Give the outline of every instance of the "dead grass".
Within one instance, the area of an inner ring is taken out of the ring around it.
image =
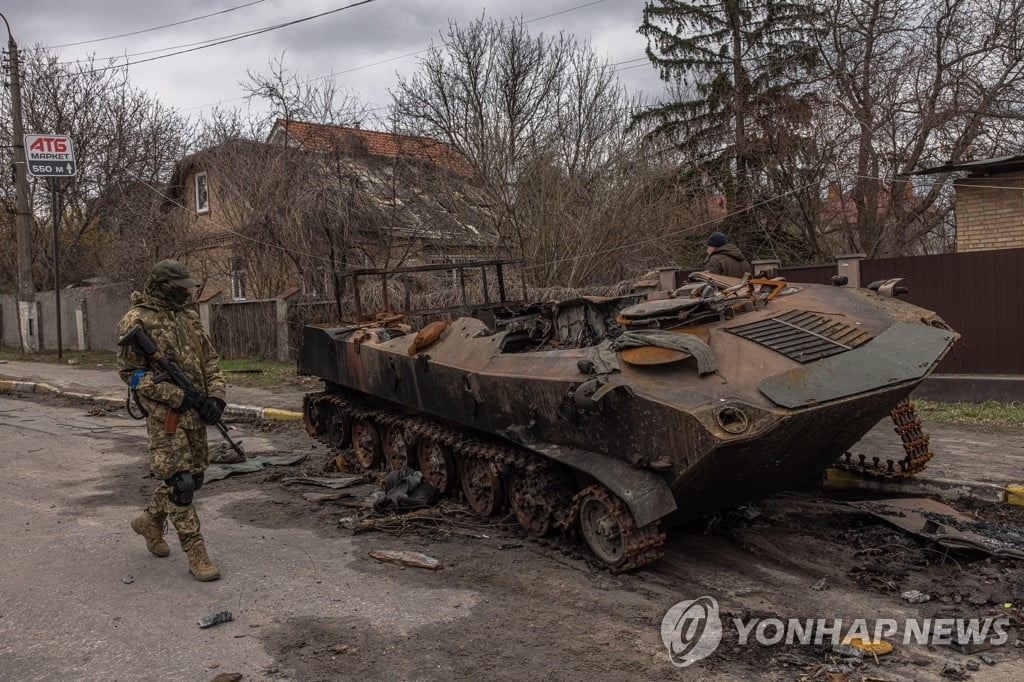
[[[999,426],[1024,427],[1024,406],[1020,403],[1005,403],[994,401],[986,401],[982,403],[956,403],[936,402],[925,400],[914,400],[917,412],[925,423],[930,422],[960,425]]]
[[[266,387],[294,384],[299,380],[294,362],[280,362],[241,358],[243,359],[221,359],[220,366],[230,384],[239,386]]]

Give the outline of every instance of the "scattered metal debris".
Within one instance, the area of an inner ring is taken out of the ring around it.
[[[822,577],[811,586],[811,589],[815,591],[823,591],[828,589],[827,582],[827,577]]]
[[[379,561],[397,564],[402,566],[406,566],[438,570],[443,567],[441,562],[420,552],[410,551],[388,550],[375,550],[368,553],[370,557]]]
[[[201,628],[208,628],[216,625],[234,620],[232,612],[227,611],[224,611],[205,616],[198,620],[198,626]]]
[[[871,514],[899,528],[948,548],[982,551],[998,557],[1024,559],[1024,529],[1008,525],[982,521],[961,512],[943,503],[925,498],[906,498],[869,501],[849,502],[851,506]]]
[[[901,596],[904,600],[910,603],[923,603],[929,601],[932,597],[929,595],[916,590],[902,592]]]
[[[843,644],[862,650],[875,656],[888,654],[892,652],[894,648],[892,644],[885,640],[870,641],[857,637],[853,637],[844,640]]]
[[[127,575],[122,578],[122,582],[126,585],[130,585],[130,584],[134,583],[134,579],[132,575]]]

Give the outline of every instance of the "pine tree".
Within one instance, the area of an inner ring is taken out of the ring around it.
[[[814,3],[788,0],[653,0],[645,5],[640,33],[648,38],[647,56],[660,72],[674,98],[636,114],[634,123],[648,128],[648,138],[669,141],[695,163],[694,169],[717,180],[720,190],[725,192],[730,215],[753,206],[758,200],[758,171],[767,161],[768,150],[778,150],[780,141],[798,134],[800,121],[808,115],[811,91],[801,79],[816,54],[813,38],[815,12]],[[728,222],[725,228],[750,233],[754,222],[745,211]]]

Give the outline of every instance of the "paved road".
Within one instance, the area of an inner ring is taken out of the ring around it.
[[[127,525],[150,491],[139,424],[121,416],[88,416],[88,407],[0,397],[0,538],[0,680],[212,680],[217,673],[243,673],[246,680],[428,679],[625,679],[788,680],[820,672],[830,653],[801,647],[738,647],[730,632],[716,654],[683,672],[670,665],[658,628],[667,608],[680,600],[713,594],[727,616],[899,618],[992,612],[1024,586],[1018,565],[919,549],[886,527],[833,502],[786,496],[759,503],[760,515],[676,533],[665,546],[666,557],[640,573],[616,576],[591,566],[577,554],[539,545],[508,529],[451,515],[450,522],[404,532],[355,535],[338,524],[351,511],[334,504],[315,505],[280,484],[271,472],[212,483],[200,493],[199,507],[211,553],[225,577],[206,585],[192,580],[174,540],[170,558],[153,558]],[[876,680],[939,680],[946,664],[963,666],[969,658],[946,647],[902,646],[856,673]],[[367,551],[378,548],[423,550],[446,564],[441,572],[405,569],[368,560]],[[243,435],[250,452],[310,447],[300,426]],[[978,679],[1017,680],[1024,678],[1023,648],[1010,646],[991,652],[997,663]],[[237,620],[202,631],[195,625],[200,616],[230,609]],[[907,604],[898,597],[903,589],[920,589],[936,597],[924,605]],[[329,454],[314,450],[310,457],[321,469]],[[981,594],[981,606],[970,606],[973,594]]]
[[[463,590],[439,588],[398,590],[390,580],[357,574],[350,567],[353,540],[339,536],[327,538],[305,529],[267,530],[238,519],[238,504],[261,493],[244,488],[204,495],[198,505],[211,555],[225,575],[220,582],[202,584],[193,580],[174,539],[170,558],[153,558],[128,525],[152,485],[140,447],[145,435],[140,424],[123,418],[87,416],[82,409],[0,398],[0,467],[5,473],[0,479],[0,537],[4,538],[0,572],[0,680],[205,680],[220,672],[241,672],[249,679],[265,679],[278,665],[262,644],[263,632],[284,621],[307,618],[357,619],[379,633],[397,634],[410,627],[439,623],[459,615],[457,606],[470,607],[477,597]],[[238,620],[203,631],[196,626],[199,617],[223,610],[232,611]],[[248,435],[247,444],[257,450],[258,435]]]
[[[127,389],[114,369],[77,365],[24,361],[0,361],[0,378],[45,383],[69,391],[124,399]],[[269,388],[250,387],[233,384],[229,373],[228,380],[227,402],[240,405],[275,408],[300,412],[304,393],[313,390],[319,390],[319,382],[309,379],[310,387],[284,386]]]

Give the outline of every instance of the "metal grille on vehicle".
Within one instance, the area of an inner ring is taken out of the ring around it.
[[[727,329],[727,331],[762,345],[801,363],[806,363],[843,352],[862,344],[873,337],[868,333],[827,316],[807,311],[793,310],[776,317]]]

